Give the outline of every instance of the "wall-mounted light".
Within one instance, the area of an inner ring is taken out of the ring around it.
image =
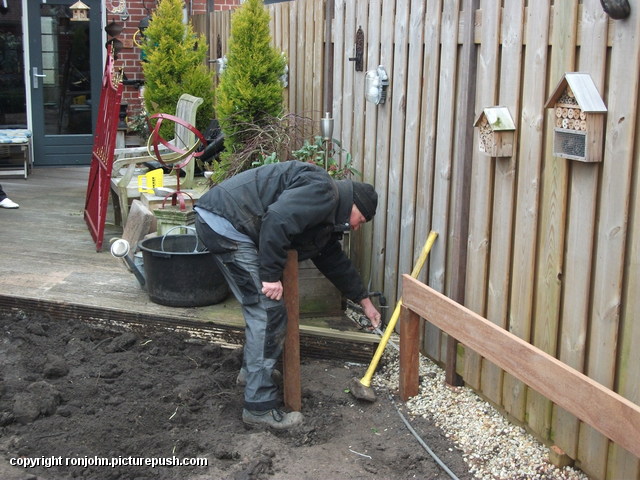
[[[70,7],[69,7],[72,13],[71,21],[89,21],[88,13],[89,13],[90,8],[80,0],[74,4]]]
[[[289,67],[288,63],[285,63],[283,74],[280,77],[280,81],[283,88],[287,88],[289,84]],[[286,61],[286,56],[285,51],[281,53],[282,58]]]
[[[382,65],[379,65],[376,69],[367,71],[365,75],[365,99],[377,105],[385,103],[387,95],[387,91],[389,84],[389,78],[386,71]]]
[[[220,58],[219,58],[214,61],[216,74],[221,75],[223,75],[222,74],[226,68],[227,64],[227,58],[228,57],[224,56]]]

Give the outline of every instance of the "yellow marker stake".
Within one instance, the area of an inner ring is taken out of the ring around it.
[[[366,387],[370,387],[372,378],[389,339],[395,328],[396,323],[399,318],[402,304],[402,297],[397,302],[395,309],[383,335],[368,369],[364,376],[359,382]],[[417,278],[425,263],[428,255],[438,235],[437,232],[431,231],[411,274],[411,278]]]

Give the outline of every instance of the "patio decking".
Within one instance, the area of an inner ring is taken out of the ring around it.
[[[109,240],[121,236],[121,228],[112,224],[113,212],[110,204],[105,231],[104,250],[98,253],[83,217],[84,203],[89,167],[35,167],[27,180],[20,178],[2,178],[1,183],[8,196],[21,206],[15,210],[0,209],[0,310],[7,310],[46,313],[53,319],[65,317],[108,325],[125,324],[135,328],[159,326],[172,330],[188,330],[193,334],[204,336],[228,346],[242,345],[244,324],[238,303],[231,297],[221,304],[195,308],[167,307],[153,303],[121,261],[111,256],[108,250]],[[355,331],[351,322],[344,317],[301,318],[301,352],[303,356],[339,358],[368,363],[378,342],[377,336]]]

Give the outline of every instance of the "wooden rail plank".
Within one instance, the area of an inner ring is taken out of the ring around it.
[[[591,277],[593,265],[593,252],[599,169],[580,162],[573,162],[570,168],[569,208],[566,230],[566,249],[563,272],[563,280],[565,292],[563,296],[558,358],[568,365],[584,373],[585,350],[591,292]],[[608,16],[603,12],[599,0],[584,0],[580,17],[584,42],[581,43],[578,71],[589,72],[599,91],[603,91],[606,67],[606,34],[608,23]],[[579,419],[564,410],[554,406],[552,422],[553,441],[572,458],[576,458],[579,424]]]
[[[538,226],[538,205],[544,117],[542,106],[546,100],[546,69],[548,42],[547,34],[549,26],[549,4],[545,2],[529,3],[526,19],[526,33],[528,40],[524,60],[521,115],[518,121],[520,132],[517,190],[517,198],[513,255],[512,284],[510,294],[510,304],[509,331],[528,341],[530,335],[533,310],[533,293],[535,265],[536,233]],[[525,389],[521,382],[505,374],[503,389],[503,404],[507,411],[519,420],[525,421]]]
[[[569,411],[636,456],[640,456],[640,407],[506,330],[501,328],[408,275],[403,275],[403,305],[456,338],[467,347],[472,349],[543,395]]]

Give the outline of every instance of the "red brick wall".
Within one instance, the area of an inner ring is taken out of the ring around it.
[[[214,11],[220,11],[233,9],[237,7],[240,3],[240,0],[215,0],[214,3]]]
[[[107,24],[113,20],[125,27],[117,38],[123,43],[123,47],[118,56],[117,66],[122,67],[127,80],[142,80],[143,76],[140,58],[141,49],[134,44],[134,37],[141,19],[151,13],[156,7],[156,0],[127,0],[127,7],[130,17],[124,22],[118,17],[107,13]],[[122,103],[128,104],[128,115],[132,116],[140,112],[141,105],[138,86],[125,84],[123,92]],[[188,12],[195,15],[207,13],[208,0],[186,0],[185,4]],[[238,6],[241,0],[213,0],[214,11],[232,9]]]

